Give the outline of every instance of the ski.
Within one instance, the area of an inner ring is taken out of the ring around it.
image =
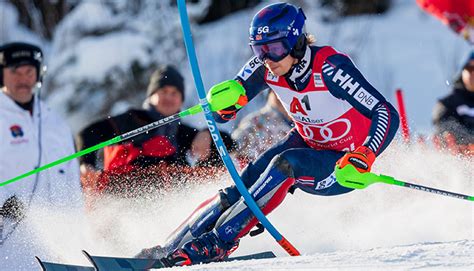
[[[94,256],[83,250],[83,252],[95,267],[97,271],[107,271],[111,270],[118,271],[144,270],[165,268],[169,267],[164,264],[160,259],[150,259],[128,258],[115,257],[99,256]],[[235,257],[229,257],[223,261],[226,262],[241,260],[264,259],[276,257],[274,253],[270,251],[258,253]]]
[[[84,255],[88,258],[97,271],[102,271],[115,270],[119,271],[134,270],[141,270],[158,269],[167,267],[161,260],[157,259],[149,259],[127,258],[116,257],[102,256],[95,256],[88,253],[87,251],[83,250]]]
[[[57,263],[42,261],[39,257],[35,257],[40,265],[43,271],[93,271],[97,270],[93,267],[84,266],[72,265]]]
[[[233,257],[226,258],[224,261],[225,262],[236,261],[244,260],[248,260],[265,259],[276,258],[276,256],[273,252],[269,251],[264,251],[266,252],[262,252],[245,255]]]

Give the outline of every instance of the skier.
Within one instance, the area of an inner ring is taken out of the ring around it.
[[[267,214],[277,207],[283,200],[288,192],[292,193],[297,188],[314,195],[329,196],[343,194],[353,190],[339,185],[335,179],[334,170],[336,163],[341,168],[350,164],[361,172],[368,172],[377,156],[389,145],[398,127],[398,114],[392,105],[366,80],[347,56],[328,46],[320,47],[312,45],[314,38],[304,33],[303,28],[306,17],[301,8],[285,3],[277,3],[265,7],[254,16],[250,26],[250,46],[255,54],[240,71],[235,80],[226,81],[211,88],[208,98],[211,108],[217,108],[216,101],[235,101],[235,105],[215,113],[220,121],[233,119],[238,110],[265,88],[272,88],[297,126],[280,142],[272,147],[247,166],[241,174],[242,180],[262,211]],[[235,187],[231,186],[219,191],[217,195],[201,204],[181,226],[172,233],[165,245],[142,250],[136,257],[162,257],[171,267],[222,260],[237,248],[240,238],[247,234],[258,222]]]

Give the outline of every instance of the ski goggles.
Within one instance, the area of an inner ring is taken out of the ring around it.
[[[258,45],[250,44],[250,46],[255,56],[257,56],[262,62],[266,59],[269,59],[275,62],[281,61],[284,58],[290,53],[291,49],[289,45],[287,40],[279,40],[264,44],[256,44]]]

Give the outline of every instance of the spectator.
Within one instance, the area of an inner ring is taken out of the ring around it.
[[[206,159],[210,154],[210,142],[202,136],[197,137],[199,131],[180,122],[176,121],[135,137],[130,140],[104,148],[103,157],[103,165],[98,163],[99,153],[94,152],[84,156],[80,159],[83,186],[90,192],[104,192],[126,196],[133,196],[147,192],[153,193],[158,189],[166,188],[180,182],[176,179],[186,171],[182,168],[188,166],[189,152],[192,148],[192,144],[198,144],[203,151],[201,159]],[[119,135],[164,118],[175,114],[180,111],[184,101],[184,80],[181,74],[172,66],[163,66],[152,74],[147,91],[147,97],[144,103],[144,109],[132,109],[120,115],[98,121],[88,126],[80,132],[77,139],[78,149],[83,150]],[[178,167],[178,170],[173,170],[169,167]]]
[[[177,165],[186,165],[185,155],[198,131],[179,122],[175,122],[156,128],[148,133],[142,134],[122,143],[110,146],[104,148],[103,159],[103,165],[98,163],[98,152],[93,152],[81,158],[81,169],[83,184],[89,190],[101,192],[103,191],[116,193],[132,187],[142,186],[151,183],[151,176],[147,176],[147,184],[132,183],[141,181],[144,168],[164,162]],[[147,91],[147,97],[143,105],[144,109],[132,109],[120,115],[98,121],[88,126],[79,133],[77,141],[79,150],[88,148],[116,136],[135,129],[179,112],[184,100],[184,82],[183,78],[176,69],[170,66],[164,66],[154,72],[150,79]],[[130,176],[138,174],[139,181],[136,177],[130,180]],[[126,174],[128,178],[120,178]],[[103,167],[103,173],[99,172]]]
[[[74,153],[74,147],[73,136],[65,121],[45,104],[40,98],[41,77],[44,71],[42,50],[34,45],[21,42],[13,42],[0,46],[0,125],[1,129],[0,134],[1,141],[0,154],[0,180],[5,181]],[[43,207],[83,207],[83,202],[79,176],[79,166],[77,160],[72,160],[0,188],[0,225],[3,219],[3,234],[0,230],[0,251],[9,251],[2,244],[20,248],[24,244],[14,245],[17,233],[23,236],[24,231],[14,230],[23,227],[22,221],[32,208]],[[1,266],[8,269],[8,262]],[[26,250],[22,250],[22,255],[27,255]],[[16,262],[16,257],[9,257]],[[3,256],[1,260],[9,258]],[[15,266],[17,270],[23,268]]]
[[[249,161],[254,161],[258,155],[259,155],[284,137],[293,126],[293,122],[289,117],[281,103],[273,91],[269,90],[266,105],[258,111],[250,114],[241,121],[236,129],[232,134],[232,138],[238,143],[238,160],[244,165],[248,164]]]
[[[436,130],[437,137],[441,145],[449,147],[455,152],[459,152],[464,153],[473,151],[474,141],[474,50],[470,55],[467,61],[463,67],[462,72],[453,85],[452,93],[439,100],[434,109],[433,114],[433,120]]]

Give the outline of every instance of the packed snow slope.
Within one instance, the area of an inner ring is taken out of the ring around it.
[[[324,253],[318,253],[296,257],[287,256],[283,258],[224,263],[220,263],[190,267],[189,270],[410,270],[414,269],[419,270],[472,270],[473,264],[473,257],[474,241],[463,240],[462,241],[431,243],[425,243],[392,247],[390,248],[376,248],[368,250],[328,252]]]
[[[297,190],[294,195],[288,195],[282,205],[269,215],[270,221],[300,250],[304,257],[289,258],[268,233],[243,239],[235,255],[271,250],[280,258],[272,260],[228,263],[192,268],[206,270],[237,270],[282,269],[335,269],[339,268],[360,270],[389,268],[402,270],[422,268],[444,270],[449,269],[474,270],[474,203],[386,184],[374,184],[369,188],[334,197],[318,197]],[[225,174],[220,180],[210,180],[158,198],[137,199],[133,200],[109,199],[103,202],[86,217],[78,216],[76,211],[60,212],[56,210],[34,210],[20,231],[35,237],[5,244],[2,250],[2,270],[26,270],[30,267],[36,267],[33,257],[24,251],[32,250],[44,260],[83,264],[87,263],[80,251],[84,248],[94,254],[103,255],[132,256],[142,248],[163,243],[169,233],[187,217],[199,203],[210,197],[220,188],[232,182]],[[471,195],[474,195],[472,170],[474,161],[427,149],[421,146],[404,146],[395,143],[376,162],[373,172],[394,176],[399,179],[423,185]],[[26,246],[30,250],[21,250]]]

